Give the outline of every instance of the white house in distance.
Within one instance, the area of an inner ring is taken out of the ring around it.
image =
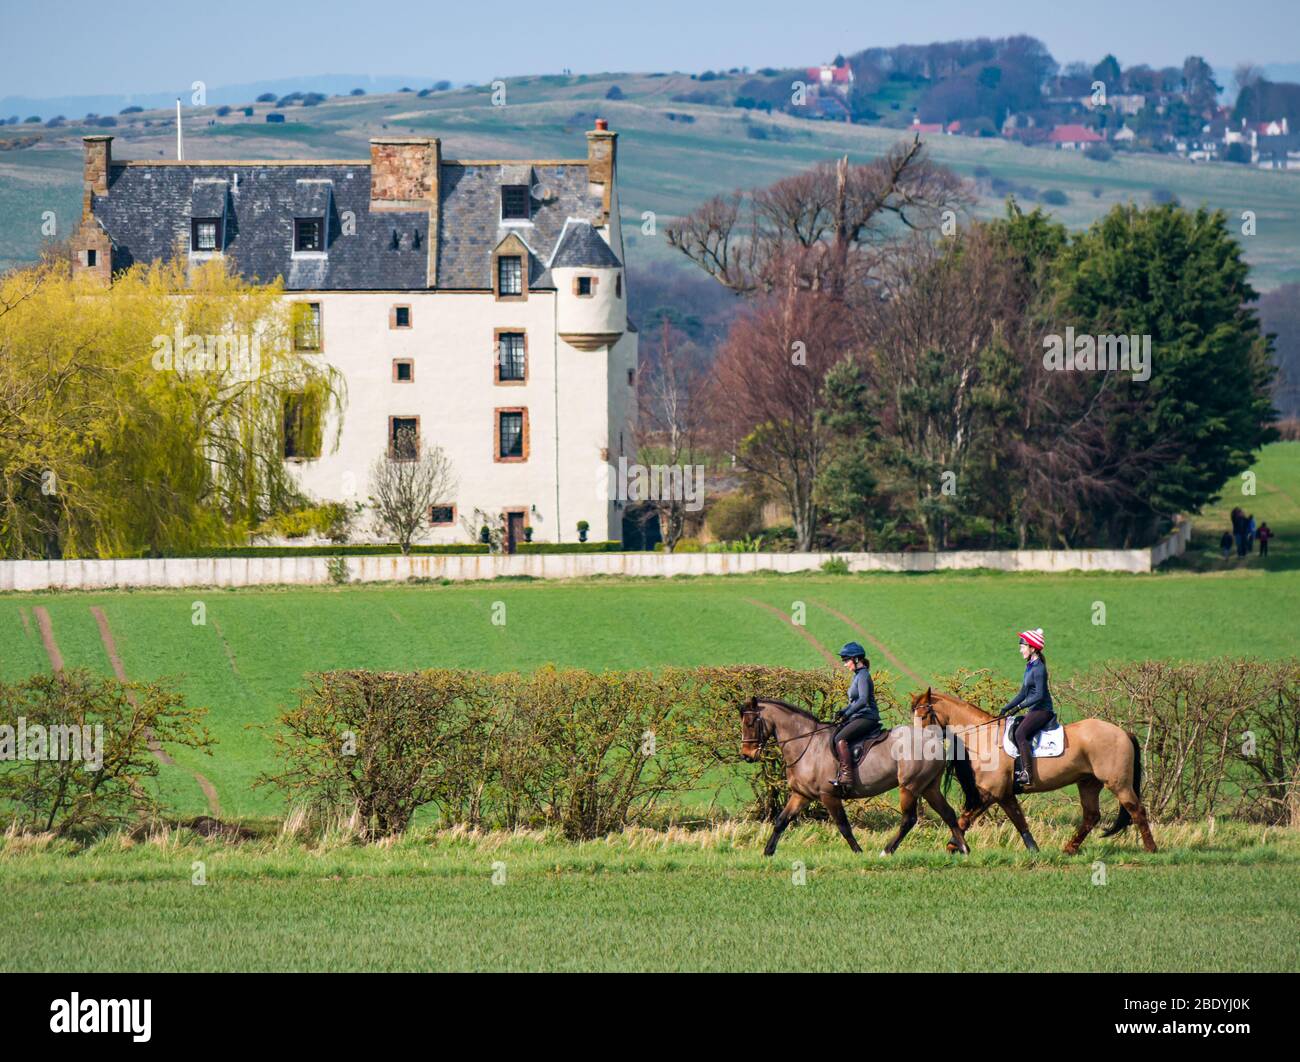
[[[85,216],[73,241],[74,269],[109,282],[113,272],[187,248],[192,260],[228,254],[243,276],[282,277],[300,323],[295,340],[340,370],[348,394],[338,450],[312,454],[286,431],[285,454],[305,492],[318,501],[365,500],[371,467],[405,428],[449,454],[458,482],[457,491],[432,508],[422,542],[467,541],[461,519],[478,510],[502,517],[510,546],[531,526],[535,542],[577,541],[579,521],[587,521],[591,540],[621,539],[622,503],[601,487],[621,456],[632,456],[631,422],[636,406],[637,335],[629,322],[617,185],[616,134],[598,119],[582,158],[537,160],[445,159],[438,138],[374,138],[369,159],[334,161],[114,161],[111,136],[85,137]]]

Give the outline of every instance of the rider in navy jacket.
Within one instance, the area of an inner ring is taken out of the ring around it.
[[[849,642],[840,650],[840,659],[854,672],[849,691],[849,704],[837,714],[841,722],[831,740],[840,765],[835,784],[846,790],[853,786],[853,771],[851,759],[851,749],[853,745],[882,731],[874,690],[874,686],[864,648],[859,643]]]
[[[1025,710],[1026,714],[1015,731],[1015,739],[1020,757],[1020,765],[1016,773],[1016,781],[1023,786],[1031,782],[1032,740],[1038,732],[1051,724],[1054,719],[1054,707],[1048,683],[1048,675],[1043,655],[1045,641],[1042,628],[1019,633],[1021,654],[1027,661],[1021,688],[1018,693],[1002,710],[999,717],[1004,717],[1019,708]]]

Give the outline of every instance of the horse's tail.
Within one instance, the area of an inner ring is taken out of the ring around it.
[[[954,735],[952,751],[945,768],[942,785],[945,793],[949,790],[952,777],[956,778],[963,792],[965,811],[972,811],[980,807],[983,802],[979,794],[969,756],[960,738]]]
[[[1140,800],[1142,773],[1141,748],[1136,736],[1129,734],[1134,753],[1133,786],[1135,794]],[[1102,836],[1109,837],[1121,832],[1131,824],[1132,819],[1128,809],[1121,805],[1118,815],[1113,825],[1108,829],[1103,831]]]

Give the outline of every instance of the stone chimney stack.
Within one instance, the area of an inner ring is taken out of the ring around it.
[[[73,276],[89,276],[106,287],[110,282],[112,266],[112,244],[106,232],[93,214],[93,196],[108,196],[112,135],[96,135],[83,137],[84,153],[84,181],[82,222],[71,238]]]
[[[431,200],[436,202],[438,187],[438,168],[440,164],[440,141],[435,138],[373,138],[371,142],[371,209],[413,209],[426,206]]]
[[[601,226],[608,224],[611,206],[616,160],[617,133],[609,130],[607,119],[597,118],[595,129],[586,133],[588,144],[588,175],[592,193],[602,195],[602,216],[599,222]]]
[[[91,195],[106,196],[109,190],[109,169],[111,165],[111,144],[114,138],[110,135],[92,135],[83,138],[84,156],[84,180],[86,189]]]
[[[370,210],[374,212],[423,210],[428,214],[427,259],[427,283],[430,288],[436,287],[440,215],[439,183],[441,159],[440,139],[434,138],[393,138],[371,138],[371,171]]]

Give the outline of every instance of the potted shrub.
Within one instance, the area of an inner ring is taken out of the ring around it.
[[[585,543],[587,539],[589,528],[589,523],[585,520],[581,520],[577,523],[577,527],[579,535],[579,541]]]
[[[479,539],[482,544],[491,544],[491,532],[488,525],[485,524],[481,526],[479,534]]]
[[[524,538],[525,542],[532,543],[533,533],[533,526],[524,526]]]

